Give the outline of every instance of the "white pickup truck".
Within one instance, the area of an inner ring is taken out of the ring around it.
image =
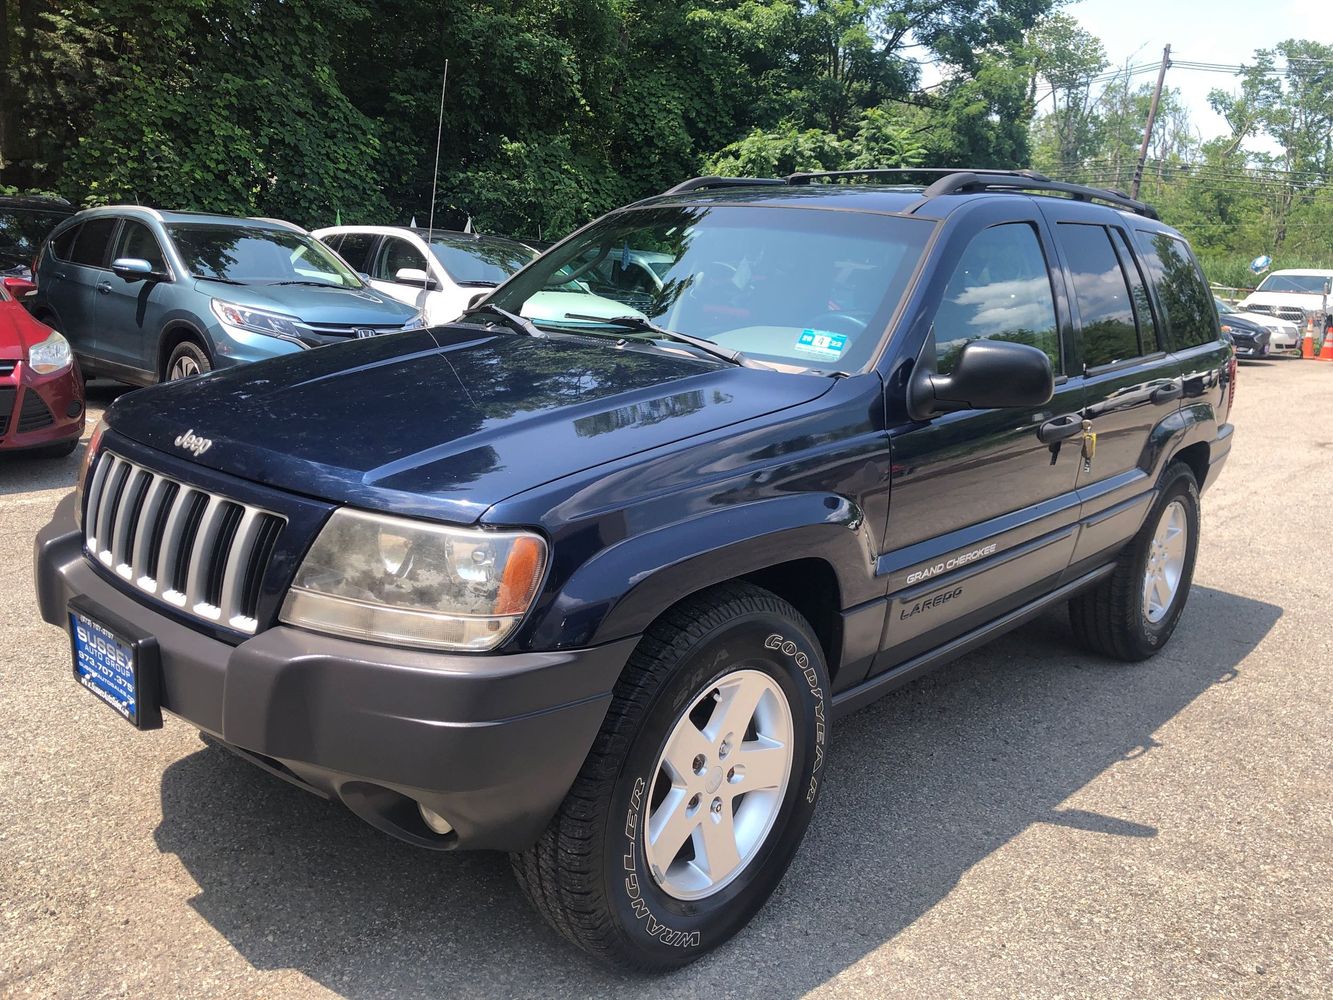
[[[1309,317],[1313,316],[1317,327],[1322,331],[1333,318],[1333,269],[1285,269],[1272,272],[1266,276],[1257,289],[1239,303],[1237,308],[1247,313],[1258,314],[1255,318],[1263,322],[1268,317],[1284,323],[1294,323],[1302,333]],[[1290,346],[1281,342],[1275,330],[1273,346]]]

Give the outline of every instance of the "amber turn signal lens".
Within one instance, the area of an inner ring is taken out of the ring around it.
[[[520,615],[526,612],[534,597],[542,575],[545,551],[544,546],[537,538],[521,537],[516,539],[504,569],[494,611],[495,615]]]

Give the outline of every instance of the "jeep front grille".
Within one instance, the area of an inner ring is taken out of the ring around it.
[[[248,634],[258,628],[257,611],[262,581],[284,519],[275,514],[173,480],[106,451],[98,459],[90,478],[84,520],[84,539],[88,554],[138,589],[198,618]]]

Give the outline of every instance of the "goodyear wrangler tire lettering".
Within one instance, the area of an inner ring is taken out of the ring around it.
[[[616,687],[604,726],[568,798],[536,846],[514,860],[517,874],[530,899],[558,931],[594,956],[617,966],[661,970],[679,967],[728,939],[745,925],[776,888],[807,828],[819,793],[828,735],[827,676],[822,650],[809,625],[785,600],[749,584],[728,584],[697,595],[663,615],[649,628]],[[735,859],[726,870],[707,865],[708,838],[700,824],[714,818],[734,840]],[[698,798],[680,841],[649,839],[662,818],[683,816],[670,810]],[[684,733],[689,753],[667,768],[669,742],[675,732]],[[759,740],[755,734],[784,731],[785,741]],[[761,759],[745,756],[774,749],[784,756]],[[734,697],[738,691],[754,695],[754,704]],[[752,765],[754,784],[741,787]]]

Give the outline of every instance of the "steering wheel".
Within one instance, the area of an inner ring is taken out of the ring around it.
[[[854,336],[864,332],[867,326],[867,321],[849,313],[833,312],[827,312],[814,318],[808,325],[811,329],[827,329],[833,332],[845,333]]]

